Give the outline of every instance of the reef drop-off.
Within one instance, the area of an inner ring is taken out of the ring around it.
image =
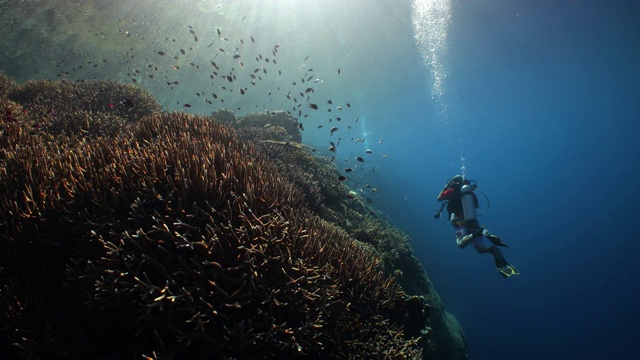
[[[91,81],[78,83],[40,81],[18,86],[0,73],[0,195],[0,352],[15,358],[65,357],[70,358],[280,358],[406,358],[465,359],[467,346],[458,323],[442,310],[442,305],[420,265],[412,258],[407,244],[391,245],[379,236],[385,223],[373,217],[360,227],[341,220],[359,209],[343,208],[341,217],[331,195],[342,190],[317,181],[313,182],[324,196],[312,198],[303,178],[297,178],[269,157],[267,145],[282,152],[279,143],[254,143],[241,131],[210,117],[161,112],[151,96],[141,89],[112,82]],[[388,247],[405,249],[391,257],[383,252]],[[303,158],[306,150],[293,147]]]

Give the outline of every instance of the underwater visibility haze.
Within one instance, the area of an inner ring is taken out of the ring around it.
[[[349,187],[349,199],[356,197],[372,208],[371,215],[385,220],[409,236],[409,244],[439,294],[446,311],[457,318],[466,336],[468,359],[640,359],[636,336],[640,317],[640,236],[635,231],[640,204],[640,147],[638,140],[640,113],[640,6],[634,1],[583,1],[323,0],[181,1],[45,1],[0,1],[0,71],[21,85],[30,80],[113,80],[148,90],[165,111],[209,116],[218,108],[227,108],[238,117],[284,110],[295,118],[303,146],[337,170],[335,183]],[[478,182],[479,222],[509,245],[502,253],[521,273],[505,280],[496,272],[491,256],[456,247],[454,230],[445,216],[434,220],[439,190],[456,173]],[[116,98],[108,104],[116,109],[127,106],[127,98]]]

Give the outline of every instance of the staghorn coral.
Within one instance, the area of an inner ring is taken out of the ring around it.
[[[160,109],[160,104],[147,92],[130,85],[124,85],[111,81],[85,81],[72,83],[67,81],[30,81],[21,86],[7,85],[7,98],[20,104],[22,116],[21,124],[30,126],[37,131],[41,130],[51,135],[88,136],[95,136],[102,135],[113,136],[122,130],[128,123],[133,122]],[[9,114],[5,112],[3,116],[5,124],[16,119],[16,110]],[[11,112],[11,105],[4,108]]]
[[[23,85],[16,87],[8,94],[8,98],[17,102],[28,108],[37,107],[41,109],[43,113],[66,114],[81,111],[93,114],[105,114],[122,118],[128,122],[133,122],[156,111],[160,111],[161,107],[155,98],[148,92],[132,85],[124,84],[109,80],[93,80],[73,82],[61,80],[55,81],[40,81],[28,81]]]
[[[360,357],[419,358],[421,352],[414,339],[406,338],[402,328],[411,308],[424,314],[425,305],[418,306],[401,292],[393,278],[385,277],[375,253],[307,210],[303,194],[253,146],[241,140],[233,130],[210,120],[183,114],[152,114],[113,136],[79,137],[54,136],[44,133],[34,136],[25,125],[0,134],[0,257],[2,281],[0,327],[3,353],[28,357],[140,357],[246,358],[263,357]]]
[[[336,199],[340,197],[342,192],[346,192],[346,188],[337,181],[334,172],[329,164],[322,164],[323,159],[315,157],[305,150],[298,147],[262,142],[260,146],[261,151],[270,158],[284,176],[298,187],[303,194],[310,209],[320,215],[325,219],[331,221],[337,218],[327,206],[328,202],[327,199]]]

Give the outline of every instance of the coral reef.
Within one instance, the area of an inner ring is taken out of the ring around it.
[[[323,220],[307,207],[305,195],[258,147],[244,141],[233,129],[210,119],[183,114],[145,113],[142,109],[118,115],[129,124],[111,132],[88,134],[72,127],[60,132],[53,124],[33,132],[31,115],[21,109],[45,109],[55,99],[56,112],[70,111],[68,123],[107,112],[103,99],[84,95],[117,84],[32,82],[1,103],[2,110],[17,114],[0,135],[0,312],[0,351],[8,356],[90,358],[122,357],[177,358],[258,358],[271,357],[348,358],[421,358],[418,340],[430,310],[422,297],[406,296],[393,277],[386,276],[377,251],[347,235],[342,228]],[[70,85],[78,92],[60,94],[57,90]]]
[[[8,93],[13,90],[13,89],[16,85],[14,81],[4,73],[0,72],[0,100],[5,99]]]
[[[302,140],[302,136],[300,132],[300,125],[295,117],[285,111],[269,111],[271,112],[250,113],[237,118],[237,122],[233,126],[238,129],[249,138],[255,140],[268,139],[272,140],[285,141],[300,143]]]
[[[273,138],[269,128],[263,128],[264,124],[276,123],[271,117],[271,113],[253,114],[251,123],[256,125],[252,127],[239,126],[240,120],[228,123],[236,127],[246,140],[257,141],[262,153],[268,156],[281,173],[301,191],[310,209],[327,221],[340,227],[357,240],[372,247],[380,258],[386,274],[393,275],[408,294],[423,296],[431,307],[430,325],[432,330],[421,334],[420,346],[424,349],[424,358],[443,359],[467,359],[467,342],[461,327],[455,317],[445,311],[441,300],[421,265],[413,255],[408,236],[379,217],[373,207],[363,199],[359,193],[351,190],[337,179],[340,174],[334,163],[328,158],[313,156],[307,149],[297,146],[293,143],[269,142],[264,139],[277,139],[291,141],[295,136],[283,138]],[[290,131],[301,132],[293,124],[298,123],[294,117],[288,117]],[[229,115],[229,110],[223,114]]]
[[[109,135],[113,136],[122,130],[125,125],[161,109],[160,105],[152,95],[146,91],[131,85],[126,85],[111,81],[100,81],[93,80],[80,82],[58,81],[31,81],[19,86],[8,86],[6,97],[14,102],[19,103],[25,116],[29,121],[32,128],[44,131],[53,135],[88,136]]]

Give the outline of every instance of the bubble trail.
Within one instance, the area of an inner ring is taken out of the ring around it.
[[[414,32],[414,38],[417,46],[423,58],[424,64],[430,72],[433,82],[431,89],[432,99],[436,101],[441,107],[441,111],[445,111],[442,101],[442,97],[446,91],[445,81],[447,76],[444,60],[447,49],[447,39],[448,31],[451,19],[451,0],[414,0],[412,4],[412,21]]]

